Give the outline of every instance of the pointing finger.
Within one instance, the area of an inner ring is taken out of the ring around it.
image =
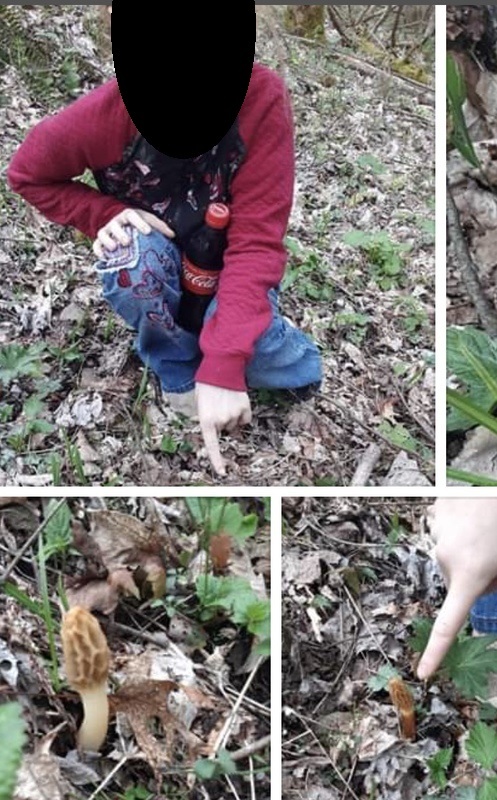
[[[433,674],[440,665],[463,625],[474,601],[479,593],[478,589],[469,591],[459,583],[453,581],[448,591],[447,595],[433,627],[429,640],[418,666],[417,673],[419,679],[424,680]]]
[[[212,424],[205,423],[201,424],[201,428],[204,441],[209,458],[214,469],[217,474],[224,476],[226,473],[224,462],[220,451],[218,437],[216,429]]]

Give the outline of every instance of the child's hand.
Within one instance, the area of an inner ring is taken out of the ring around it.
[[[98,231],[96,239],[93,244],[93,251],[98,258],[103,258],[105,249],[113,251],[119,243],[126,247],[130,242],[130,238],[125,226],[130,225],[134,227],[143,234],[149,234],[154,228],[169,238],[174,238],[175,234],[167,224],[152,213],[139,209],[127,208],[120,212]]]
[[[236,391],[197,382],[196,389],[198,414],[202,433],[209,458],[215,471],[219,475],[225,475],[226,473],[224,461],[220,452],[218,435],[222,429],[233,430],[240,425],[250,424],[252,417],[250,401],[247,393]]]
[[[431,528],[437,543],[435,552],[448,588],[447,596],[433,627],[430,639],[419,664],[417,672],[420,679],[426,679],[437,669],[464,623],[475,600],[481,595],[493,590],[497,584],[497,499],[476,498],[468,499],[441,498],[437,500],[431,510]]]

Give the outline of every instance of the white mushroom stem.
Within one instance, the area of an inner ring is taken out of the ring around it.
[[[84,719],[78,733],[78,747],[85,751],[99,752],[107,734],[109,718],[109,704],[107,694],[107,684],[103,683],[86,689],[78,688],[80,694],[84,710]]]

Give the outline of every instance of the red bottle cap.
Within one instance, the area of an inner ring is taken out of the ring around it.
[[[205,220],[206,224],[215,229],[225,229],[229,223],[230,213],[228,206],[222,203],[211,203],[208,207],[205,216]]]

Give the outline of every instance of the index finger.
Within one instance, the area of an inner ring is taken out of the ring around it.
[[[212,424],[205,423],[200,425],[205,445],[209,458],[214,469],[217,474],[222,475],[226,474],[224,462],[220,450],[218,437],[216,429]]]
[[[417,673],[419,679],[424,680],[431,676],[441,664],[450,647],[456,638],[465,621],[478,593],[465,591],[458,585],[452,583],[435,622],[427,645],[418,666]]]

